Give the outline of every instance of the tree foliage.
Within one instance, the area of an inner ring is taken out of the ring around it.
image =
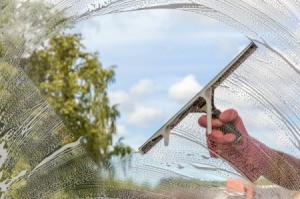
[[[83,137],[87,140],[86,147],[98,163],[103,163],[114,155],[124,155],[130,152],[130,148],[119,142],[113,146],[113,136],[116,132],[116,120],[119,115],[116,105],[110,106],[107,94],[107,88],[114,80],[114,66],[104,69],[98,59],[97,53],[93,53],[85,52],[80,35],[70,35],[62,34],[54,37],[45,45],[40,50],[36,51],[26,59],[23,59],[21,65],[30,78],[40,87],[42,93],[55,110],[62,118],[67,126],[76,138]]]

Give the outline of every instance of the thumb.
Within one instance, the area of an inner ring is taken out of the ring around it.
[[[233,109],[229,109],[223,112],[219,115],[219,119],[224,123],[235,122],[238,118],[239,117],[237,111]]]

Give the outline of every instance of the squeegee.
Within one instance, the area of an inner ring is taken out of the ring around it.
[[[151,137],[139,148],[140,153],[145,154],[149,151],[160,141],[164,138],[164,144],[168,147],[170,131],[190,113],[207,113],[207,133],[211,134],[212,129],[211,120],[218,117],[221,111],[216,108],[214,104],[214,90],[248,58],[257,48],[256,44],[252,42],[232,61],[211,81],[197,94],[178,112],[165,124]],[[236,140],[233,142],[238,142],[241,138],[241,134],[235,127],[232,123],[223,124],[222,129],[223,133],[234,133],[236,136]]]

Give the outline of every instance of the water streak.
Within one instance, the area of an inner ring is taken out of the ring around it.
[[[300,98],[299,94],[300,82],[300,47],[299,42],[300,34],[299,21],[300,2],[292,0],[265,1],[255,0],[95,0],[57,0],[19,1],[2,0],[0,4],[1,55],[0,68],[0,122],[1,178],[0,187],[3,198],[77,198],[100,197],[123,198],[225,198],[238,193],[226,190],[226,180],[231,179],[242,182],[254,190],[257,198],[290,198],[295,197],[296,192],[274,185],[262,186],[257,183],[251,183],[232,165],[222,158],[211,158],[206,141],[205,130],[198,125],[197,121],[201,114],[192,112],[171,131],[170,146],[166,147],[161,142],[145,155],[134,153],[122,160],[114,159],[110,162],[110,170],[98,168],[86,151],[83,142],[74,139],[60,119],[40,95],[38,90],[19,67],[20,60],[35,50],[45,41],[59,31],[79,21],[99,15],[150,9],[176,9],[204,15],[215,19],[235,28],[259,46],[258,50],[225,81],[217,88],[215,98],[217,107],[221,109],[234,108],[238,110],[250,135],[270,147],[300,159]],[[294,186],[300,186],[295,182],[289,182]],[[262,152],[257,147],[257,153]]]

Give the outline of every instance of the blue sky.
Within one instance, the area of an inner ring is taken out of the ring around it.
[[[109,89],[109,95],[112,104],[118,103],[121,116],[118,121],[118,137],[125,137],[124,142],[136,149],[141,145],[190,99],[223,68],[249,43],[248,39],[235,30],[212,19],[192,13],[175,10],[150,10],[102,16],[78,23],[71,31],[82,34],[86,48],[89,52],[98,51],[100,60],[104,67],[108,67],[112,65],[117,65],[116,74],[116,81]]]

